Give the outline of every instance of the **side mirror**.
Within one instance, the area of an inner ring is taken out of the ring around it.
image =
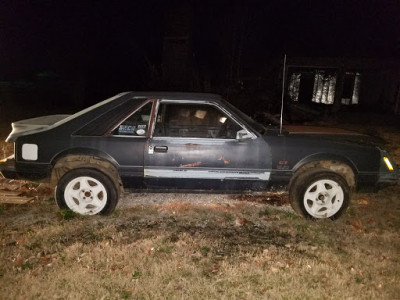
[[[252,135],[247,132],[247,131],[243,129],[239,131],[236,134],[236,139],[240,141],[242,140],[251,139],[252,137]]]

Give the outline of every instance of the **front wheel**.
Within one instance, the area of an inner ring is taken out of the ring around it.
[[[110,214],[115,208],[118,201],[118,195],[116,187],[108,177],[99,171],[92,169],[81,168],[69,171],[58,182],[55,192],[56,202],[60,209],[69,209],[81,215]]]
[[[350,200],[350,190],[348,185],[344,178],[336,173],[323,169],[310,169],[301,174],[296,177],[291,185],[289,193],[290,201],[293,208],[296,212],[307,218],[316,219],[323,219],[325,218],[336,219],[344,212],[348,205]]]

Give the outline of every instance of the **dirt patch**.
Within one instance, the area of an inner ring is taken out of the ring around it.
[[[234,195],[233,194],[232,199],[242,201],[247,201],[252,202],[263,203],[275,206],[285,206],[290,204],[288,194],[284,192],[278,192],[276,193],[270,193],[263,195],[243,195],[245,194],[238,195]]]

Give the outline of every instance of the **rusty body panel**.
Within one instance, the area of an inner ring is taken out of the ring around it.
[[[145,151],[145,182],[147,187],[162,189],[173,186],[177,189],[198,189],[231,190],[253,189],[258,190],[265,189],[271,172],[271,154],[268,146],[263,139],[251,139],[241,142],[235,139],[215,139],[211,140],[201,139],[195,144],[190,142],[185,138],[154,138],[149,142],[154,148],[161,147],[167,147],[169,152]]]

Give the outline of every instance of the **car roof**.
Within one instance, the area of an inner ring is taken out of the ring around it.
[[[134,91],[130,92],[126,93],[131,97],[139,98],[141,97],[161,99],[172,100],[191,100],[208,101],[206,100],[213,101],[221,101],[222,99],[223,98],[219,95],[210,93],[203,93],[181,92],[139,92]]]
[[[117,105],[119,105],[130,99],[138,99],[142,98],[151,99],[174,100],[204,101],[212,101],[221,102],[222,100],[221,96],[216,94],[206,93],[173,92],[143,92],[132,91],[121,93],[86,108],[72,115],[52,116],[48,116],[16,122],[13,123],[13,130],[8,137],[6,141],[10,142],[14,141],[20,136],[36,133],[49,130],[62,125],[68,123],[71,128],[71,122],[76,122],[75,126],[80,127],[102,114],[108,111]],[[27,131],[25,122],[29,124],[31,129]],[[39,122],[43,122],[32,128],[34,124]]]

